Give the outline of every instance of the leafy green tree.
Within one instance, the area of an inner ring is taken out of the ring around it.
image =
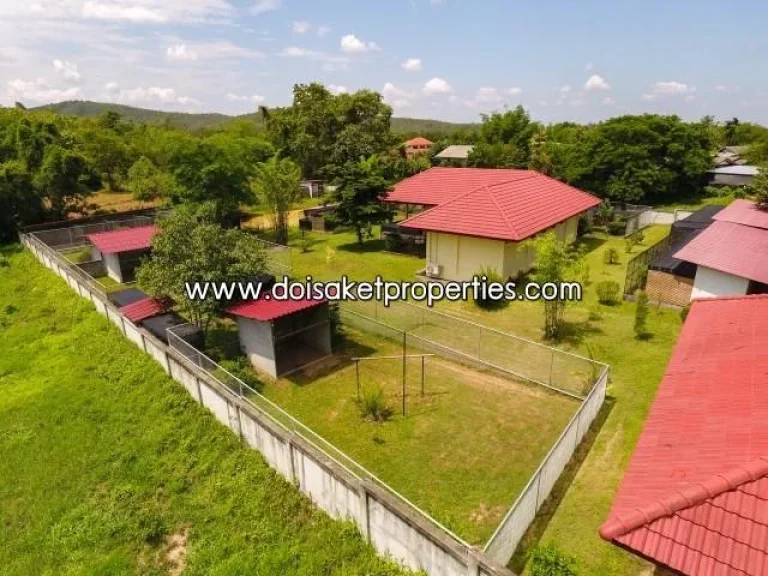
[[[768,210],[768,168],[762,167],[758,170],[758,174],[753,179],[750,185],[750,189],[754,195],[755,200],[759,208],[766,210]]]
[[[558,240],[554,232],[550,231],[539,235],[526,242],[527,246],[535,249],[535,260],[533,278],[538,284],[564,282],[578,273],[581,255],[578,251],[574,250],[565,243]],[[544,301],[544,335],[546,339],[558,339],[561,335],[566,303],[564,300]]]
[[[737,136],[740,123],[739,119],[736,116],[731,119],[726,121],[724,125],[724,131],[725,141],[726,145],[738,145],[738,140]]]
[[[522,167],[525,163],[524,152],[514,146],[514,144],[496,143],[478,143],[470,152],[467,160],[467,164],[472,167],[485,168],[511,168]]]
[[[280,244],[287,244],[288,238],[288,215],[293,205],[300,197],[300,182],[301,178],[300,169],[295,163],[288,159],[279,159],[273,156],[269,161],[260,163],[256,167],[255,177],[251,184],[261,205],[270,213],[272,219],[276,242]]]
[[[529,168],[546,175],[552,175],[554,171],[554,163],[549,151],[546,132],[544,129],[541,129],[531,137],[530,146],[530,159],[528,164]]]
[[[22,162],[17,160],[13,160],[0,164],[0,241],[7,241],[12,240],[19,224],[32,223],[42,220],[44,211],[41,197],[33,186],[32,177]]]
[[[69,213],[82,213],[85,208],[85,200],[98,186],[98,181],[85,158],[76,152],[63,148],[58,145],[52,145],[46,148],[42,164],[35,176],[35,185],[49,205],[49,212],[54,219],[65,219]]]
[[[359,244],[363,243],[364,237],[370,237],[373,225],[384,221],[390,216],[391,211],[381,200],[386,194],[388,190],[387,182],[383,175],[378,158],[373,156],[369,158],[345,165],[336,181],[338,187],[334,193],[338,206],[336,210],[336,218],[340,224],[352,227],[355,231]]]
[[[482,156],[487,161],[496,159],[504,162],[497,167],[526,167],[530,156],[530,146],[531,138],[539,131],[540,125],[532,120],[527,111],[519,105],[515,108],[482,116],[482,124],[480,130],[481,143],[491,145],[490,147],[482,147],[478,152],[478,160]]]
[[[185,289],[185,283],[195,281],[226,282],[233,281],[244,281],[266,270],[266,255],[262,245],[255,237],[236,229],[224,229],[219,225],[216,207],[211,204],[199,206],[180,206],[169,216],[159,221],[158,232],[154,238],[151,257],[140,265],[138,272],[138,281],[153,297],[172,298],[183,313],[206,332],[214,319],[228,303],[214,298],[212,292],[203,299],[190,300]]]
[[[118,190],[128,168],[131,164],[131,154],[124,141],[124,137],[111,130],[95,124],[81,134],[82,143],[79,147],[97,172],[101,174],[106,188],[111,191]]]
[[[638,339],[644,339],[648,337],[647,328],[647,319],[649,312],[649,297],[645,291],[638,291],[636,295],[634,326],[635,337]]]
[[[142,156],[128,169],[125,185],[126,189],[130,191],[137,200],[153,200],[161,198],[168,199],[182,195],[180,188],[173,175],[161,170],[146,157]]]

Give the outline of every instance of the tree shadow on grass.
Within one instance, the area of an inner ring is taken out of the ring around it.
[[[582,249],[587,253],[590,253],[595,251],[607,242],[607,238],[599,237],[591,235],[587,235],[580,238],[577,246]]]
[[[344,251],[356,253],[362,253],[379,252],[385,250],[385,243],[383,239],[369,239],[360,244],[356,242],[348,243],[339,245],[337,249]]]
[[[335,349],[331,356],[318,362],[292,373],[284,379],[298,386],[303,386],[311,384],[316,381],[353,365],[355,357],[374,357],[377,350],[347,337],[346,336],[343,343]]]
[[[588,337],[604,333],[603,329],[595,325],[592,320],[587,320],[579,322],[566,321],[561,324],[559,343],[566,343],[575,346],[581,344]]]
[[[22,245],[18,243],[13,243],[9,244],[0,245],[0,255],[6,256],[10,256],[16,254],[21,253],[24,249]]]
[[[615,404],[615,397],[606,397],[602,407],[571,459],[553,488],[549,496],[540,507],[535,519],[522,538],[512,558],[508,564],[508,568],[518,574],[522,573],[531,554],[538,544],[551,520],[587,457],[603,425],[612,411]]]

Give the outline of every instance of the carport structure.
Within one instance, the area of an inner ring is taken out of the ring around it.
[[[152,239],[157,229],[155,225],[121,229],[105,232],[90,234],[86,236],[93,246],[95,260],[102,259],[108,276],[120,283],[134,281],[136,269],[140,263],[142,257],[148,255],[151,249]]]
[[[241,303],[229,308],[228,313],[235,317],[237,321],[241,348],[254,368],[275,378],[286,375],[329,355],[331,351],[331,339],[329,305],[326,300],[301,299],[297,300],[279,300],[274,298],[272,294],[267,294],[258,299]]]

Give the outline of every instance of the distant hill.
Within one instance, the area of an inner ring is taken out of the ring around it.
[[[87,101],[68,101],[59,103],[46,105],[38,108],[53,111],[60,114],[87,117],[96,116],[108,110],[117,112],[127,118],[138,122],[149,123],[162,123],[167,122],[175,126],[183,127],[193,130],[214,128],[235,120],[249,120],[254,121],[258,124],[262,123],[261,115],[257,113],[233,116],[217,113],[190,113],[161,111],[141,108],[118,104]],[[408,118],[392,118],[392,132],[405,134],[450,132],[459,129],[471,129],[478,125],[446,122],[436,120]]]

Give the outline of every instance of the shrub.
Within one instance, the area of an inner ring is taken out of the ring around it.
[[[243,381],[246,385],[259,392],[263,389],[263,382],[259,379],[249,361],[245,356],[238,356],[237,358],[229,360],[224,360],[220,362],[221,367],[236,377]]]
[[[384,422],[390,419],[393,413],[393,408],[387,402],[382,389],[378,387],[371,390],[363,390],[359,403],[361,415],[364,419],[369,419],[378,422]]]
[[[680,310],[680,317],[682,322],[684,323],[690,310],[690,304],[688,304]]]
[[[531,576],[577,576],[575,569],[575,560],[569,556],[566,555],[553,545],[548,545],[535,548],[531,556]]]
[[[604,252],[604,260],[605,264],[611,265],[620,263],[619,254],[617,250],[612,247],[608,247]]]
[[[332,347],[335,348],[344,341],[343,325],[341,321],[339,307],[338,303],[331,303],[329,306],[329,317]]]
[[[618,301],[620,287],[618,283],[614,281],[603,281],[597,284],[596,288],[599,302],[604,305],[615,305]]]
[[[607,228],[609,234],[614,235],[619,235],[617,236],[623,235],[626,229],[626,221],[617,220],[612,222],[608,223]]]
[[[635,337],[638,339],[642,339],[646,338],[648,334],[646,329],[648,312],[649,312],[649,298],[646,292],[642,291],[638,291],[636,295],[636,301],[634,327]]]
[[[498,300],[490,298],[484,298],[482,296],[474,299],[475,305],[482,309],[487,310],[499,309],[508,305],[508,301],[504,299]],[[504,280],[494,269],[484,267],[475,273],[474,277],[479,279],[486,278],[485,284],[487,285],[491,283],[504,283]]]
[[[299,243],[300,248],[302,253],[306,253],[309,252],[312,244],[311,240],[306,230],[302,229],[300,234]]]

